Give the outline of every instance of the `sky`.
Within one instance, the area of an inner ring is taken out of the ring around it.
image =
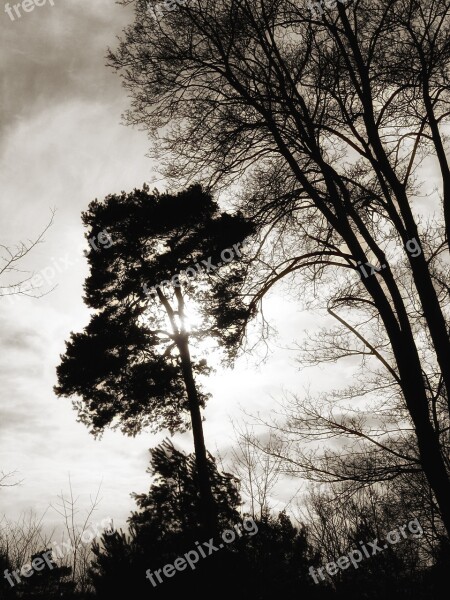
[[[81,249],[85,246],[81,216],[91,200],[156,181],[156,166],[145,156],[150,144],[144,132],[121,125],[121,115],[129,103],[118,76],[104,65],[107,46],[114,47],[121,29],[132,20],[132,9],[107,0],[53,0],[12,21],[2,7],[0,14],[1,115],[0,160],[0,243],[7,246],[35,239],[48,223],[55,209],[54,222],[21,267],[46,278],[41,298],[0,298],[0,471],[13,473],[17,486],[0,489],[0,515],[13,522],[32,510],[42,519],[45,527],[59,527],[61,519],[55,510],[60,493],[68,494],[69,480],[78,499],[79,518],[90,508],[91,499],[101,487],[96,519],[112,518],[117,527],[123,526],[135,504],[129,494],[147,492],[151,481],[146,471],[149,460],[148,450],[169,434],[145,431],[135,438],[127,438],[118,431],[106,433],[96,441],[77,420],[70,399],[58,399],[53,392],[59,358],[71,331],[81,331],[90,318],[82,299],[82,285],[88,269]],[[299,371],[293,345],[305,329],[316,329],[318,321],[302,309],[302,298],[289,298],[279,288],[266,303],[266,317],[280,331],[264,364],[257,355],[240,358],[233,369],[218,368],[205,384],[212,396],[205,413],[205,436],[208,449],[228,461],[235,434],[232,423],[253,422],[247,414],[271,416],[284,391],[299,393],[314,380],[314,373]],[[274,493],[273,504],[281,508],[301,486],[303,482],[283,479]],[[191,433],[173,436],[174,444],[187,451],[192,451]],[[327,386],[346,378],[341,370],[327,368]],[[1,278],[0,286],[14,281]]]

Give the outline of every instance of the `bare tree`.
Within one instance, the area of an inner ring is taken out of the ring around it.
[[[312,489],[303,510],[308,520],[308,533],[311,541],[318,550],[324,562],[345,554],[361,542],[369,542],[375,539],[381,540],[392,530],[410,522],[413,516],[418,519],[424,533],[420,541],[414,538],[404,539],[399,547],[401,559],[412,574],[425,567],[435,557],[439,547],[439,540],[426,525],[420,513],[414,513],[410,507],[404,512],[405,506],[399,504],[397,500],[383,488],[366,488],[348,498],[345,488],[345,484],[331,485],[326,492],[319,488]],[[392,554],[386,553],[383,557],[388,563],[392,561]]]
[[[92,517],[99,505],[100,486],[91,501],[90,507],[85,511],[85,515],[80,520],[78,516],[79,510],[77,506],[79,498],[74,495],[71,481],[69,476],[69,492],[67,496],[62,492],[58,497],[58,501],[57,505],[52,507],[63,519],[63,525],[64,529],[62,543],[67,542],[71,550],[62,557],[62,565],[70,567],[72,582],[76,585],[79,592],[85,593],[89,590],[91,586],[88,573],[93,554],[91,548],[91,542],[87,542],[84,538],[85,533],[89,531]]]
[[[259,446],[260,442],[254,432],[248,426],[241,429],[234,428],[237,439],[237,446],[232,449],[232,471],[239,478],[242,492],[248,499],[252,516],[260,519],[269,514],[272,508],[270,504],[270,497],[280,478],[280,465],[283,459],[273,455],[271,451],[273,443],[272,433],[264,441],[264,451]]]
[[[47,511],[44,512],[41,517],[38,517],[35,512],[31,511],[23,515],[18,522],[14,523],[9,520],[4,516],[1,521],[0,548],[2,554],[7,557],[14,568],[20,568],[27,563],[30,557],[45,548],[50,547],[53,532],[45,533],[43,525],[43,520]]]

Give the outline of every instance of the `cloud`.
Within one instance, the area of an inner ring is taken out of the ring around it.
[[[113,72],[104,68],[107,46],[114,43],[114,36],[119,34],[133,7],[125,8],[106,0],[87,1],[79,0],[75,3],[68,0],[56,0],[54,8],[46,4],[12,23],[6,14],[0,13],[2,20],[2,51],[0,55],[0,65],[7,78],[2,88],[2,100],[3,126],[7,131],[47,108],[74,98],[97,101],[107,97],[113,98],[120,91],[120,82]]]

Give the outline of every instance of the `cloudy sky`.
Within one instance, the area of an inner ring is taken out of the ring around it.
[[[41,291],[55,290],[41,298],[0,298],[1,387],[0,416],[0,472],[14,471],[18,486],[0,490],[0,514],[13,521],[32,509],[49,525],[58,525],[60,518],[49,506],[57,504],[58,493],[68,490],[69,475],[82,512],[89,507],[90,499],[101,483],[101,502],[96,518],[112,517],[117,525],[123,525],[134,504],[129,493],[147,491],[151,479],[145,472],[148,464],[148,450],[168,434],[155,435],[147,431],[134,439],[126,438],[119,432],[107,432],[101,440],[94,440],[77,420],[69,399],[57,399],[52,390],[58,361],[70,332],[82,330],[90,316],[82,301],[82,284],[88,270],[81,250],[84,242],[80,214],[93,199],[155,181],[155,167],[145,155],[149,145],[144,133],[121,125],[121,114],[127,106],[127,97],[116,74],[105,67],[105,52],[132,17],[132,9],[118,6],[111,0],[55,0],[53,7],[48,3],[12,21],[2,9],[0,13],[1,114],[0,181],[0,243],[11,246],[21,240],[34,239],[49,221],[52,209],[57,209],[53,225],[22,267],[46,276],[48,282]],[[206,385],[213,396],[206,412],[205,434],[209,450],[227,457],[233,441],[232,420],[243,423],[243,412],[270,414],[284,390],[299,393],[314,378],[312,372],[298,372],[292,345],[304,329],[314,327],[310,315],[302,311],[301,299],[286,300],[280,291],[267,302],[266,315],[281,332],[266,363],[261,365],[257,356],[242,358],[233,370],[219,369]],[[283,481],[275,498],[282,504],[302,482]],[[191,450],[191,434],[174,438],[179,447]],[[338,372],[327,370],[328,383],[338,378]],[[0,286],[15,281],[2,279]]]

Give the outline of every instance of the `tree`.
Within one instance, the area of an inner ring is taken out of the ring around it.
[[[99,252],[94,249],[87,255],[92,271],[85,285],[86,295],[85,302],[96,311],[83,334],[72,334],[61,363],[57,370],[59,383],[55,390],[58,395],[67,396],[78,395],[83,399],[75,402],[80,420],[90,427],[93,434],[100,434],[107,426],[120,427],[125,434],[134,435],[150,424],[155,429],[167,428],[172,432],[188,428],[186,413],[190,415],[198,472],[198,483],[204,507],[205,526],[213,531],[217,524],[216,510],[210,488],[201,412],[207,397],[200,389],[194,376],[210,372],[205,359],[191,357],[191,340],[200,343],[209,335],[233,339],[234,322],[229,322],[227,327],[216,319],[205,320],[199,328],[189,326],[187,300],[205,299],[207,283],[201,268],[196,271],[193,267],[198,260],[209,266],[218,264],[221,256],[223,270],[232,274],[234,266],[225,262],[224,250],[240,242],[248,233],[250,226],[240,215],[221,214],[212,198],[197,185],[176,195],[153,193],[146,187],[128,194],[108,196],[103,203],[94,201],[83,216],[84,223],[95,236],[106,230],[114,244]],[[189,273],[184,278],[179,273],[185,269]]]
[[[152,485],[147,493],[133,495],[138,507],[129,518],[129,536],[120,532],[102,538],[102,548],[94,543],[94,552],[97,557],[92,566],[92,581],[100,598],[109,597],[114,590],[127,594],[147,591],[153,588],[143,575],[147,569],[161,567],[194,548],[196,540],[204,541],[203,508],[199,492],[196,458],[194,454],[187,454],[175,448],[169,440],[165,441],[150,451],[151,457],[148,473],[153,476]],[[231,527],[240,520],[238,510],[241,503],[236,478],[229,474],[219,472],[213,458],[209,454],[207,460],[209,479],[217,511],[218,525],[222,528]],[[182,577],[168,582],[169,586],[162,586],[162,597],[173,597],[177,593],[184,593],[187,587],[197,580],[197,571],[191,575],[184,573]],[[209,560],[208,564],[204,568],[199,564],[200,578],[208,580],[212,585],[214,577]],[[159,598],[159,587],[154,592]],[[209,588],[204,582],[205,590]]]
[[[3,517],[1,524],[0,551],[2,555],[6,557],[11,566],[12,570],[19,569],[28,562],[30,555],[38,553],[43,548],[51,546],[53,531],[45,532],[42,523],[45,513],[39,518],[32,510],[27,514],[23,514],[20,519],[14,523]]]
[[[3,575],[0,579],[0,589],[1,597],[7,600],[14,599],[16,596],[15,592],[15,588],[9,584]],[[2,543],[0,549],[0,573],[5,574],[5,572],[11,572],[12,568],[7,552],[7,550]],[[0,542],[3,542],[1,539]]]
[[[197,482],[198,476],[195,455],[185,453],[175,448],[170,440],[166,440],[151,451],[151,461],[148,473],[153,476],[152,485],[148,493],[133,495],[139,510],[130,516],[130,521],[139,531],[139,535],[145,535],[147,527],[157,533],[158,539],[163,539],[171,533],[179,534],[189,532],[189,535],[196,535],[202,531],[202,506]],[[208,468],[212,491],[217,508],[220,528],[224,528],[239,521],[238,509],[241,503],[237,478],[229,473],[218,471],[214,458],[208,454]],[[158,525],[153,528],[153,521]]]
[[[30,577],[22,580],[18,588],[19,596],[30,600],[34,599],[47,598],[50,600],[56,600],[61,597],[70,598],[74,597],[75,584],[72,580],[71,575],[71,568],[66,566],[58,566],[54,559],[50,561],[51,567],[42,556],[51,552],[48,548],[31,555],[31,562],[39,560],[45,566],[39,570],[34,570]]]
[[[250,505],[250,513],[255,518],[263,519],[264,515],[269,515],[271,511],[270,500],[270,494],[276,486],[281,474],[281,467],[284,460],[274,456],[271,450],[274,436],[270,433],[263,449],[259,448],[259,442],[253,431],[247,427],[240,430],[235,428],[235,432],[237,436],[237,447],[232,450],[232,470],[239,478],[242,492],[247,498]]]
[[[364,488],[348,497],[348,482],[328,485],[326,491],[319,486],[312,490],[303,506],[308,523],[308,537],[312,545],[320,554],[320,563],[324,564],[346,554],[353,549],[360,547],[360,542],[365,543],[377,539],[383,551],[362,561],[357,570],[342,571],[332,578],[333,587],[337,590],[337,598],[360,598],[362,589],[365,597],[376,600],[383,597],[418,598],[438,597],[447,577],[448,559],[439,556],[439,538],[435,536],[424,516],[424,505],[415,498],[413,489],[400,491],[400,487],[406,487],[408,482],[405,477],[403,482],[396,480],[389,486],[376,486]],[[409,535],[397,543],[395,533],[387,538],[388,533],[411,521],[413,516],[420,525],[420,536]],[[384,549],[383,539],[395,540]]]
[[[146,10],[147,1],[136,2],[135,22],[128,27],[117,51],[110,51],[110,64],[120,72],[133,100],[127,122],[145,127],[154,141],[154,151],[166,166],[166,175],[181,183],[196,180],[222,186],[242,182],[241,208],[258,221],[262,248],[259,286],[249,305],[257,307],[266,293],[283,278],[301,272],[304,279],[313,283],[317,301],[363,348],[363,355],[378,360],[386,378],[396,386],[413,427],[420,463],[436,498],[446,529],[450,534],[450,478],[446,461],[449,419],[450,355],[448,312],[448,262],[450,199],[449,174],[442,128],[448,117],[449,3],[445,0],[365,0],[336,4],[313,11],[298,0],[230,0],[211,3],[194,0],[154,20]],[[423,215],[420,204],[425,181],[420,166],[429,154],[439,175],[439,192],[424,188],[436,217]]]
[[[282,513],[276,517],[268,514],[252,522],[258,525],[254,535],[243,535],[197,563],[194,570],[186,569],[155,587],[142,576],[149,569],[153,572],[159,567],[172,563],[202,542],[202,508],[198,492],[195,457],[179,451],[168,440],[151,451],[151,466],[148,472],[155,477],[148,493],[134,495],[139,509],[128,519],[130,535],[117,532],[112,536],[102,538],[103,548],[94,547],[96,558],[92,566],[92,580],[99,598],[109,598],[113,592],[126,596],[145,597],[150,593],[152,597],[168,599],[186,595],[202,600],[213,596],[221,600],[232,597],[242,600],[249,597],[264,600],[272,598],[276,592],[284,599],[298,598],[302,592],[311,592],[307,566],[311,552],[305,528],[295,528],[286,514]],[[219,524],[222,529],[232,529],[241,521],[238,511],[241,504],[238,481],[232,474],[219,472],[213,458],[209,455],[208,464],[213,494],[218,508]]]
[[[91,503],[84,516],[80,521],[78,516],[79,512],[78,506],[79,495],[75,498],[70,477],[69,478],[69,491],[67,495],[62,492],[58,497],[58,501],[57,505],[52,507],[63,519],[63,537],[62,541],[69,550],[64,553],[63,559],[61,565],[66,568],[71,575],[71,581],[74,588],[79,593],[83,595],[90,589],[89,570],[89,566],[92,559],[92,551],[90,541],[98,532],[97,526],[94,527],[94,534],[90,530],[91,522],[91,518],[97,509],[100,502],[99,496],[100,492],[100,485],[94,497],[90,495]],[[86,541],[86,533],[88,537]]]

